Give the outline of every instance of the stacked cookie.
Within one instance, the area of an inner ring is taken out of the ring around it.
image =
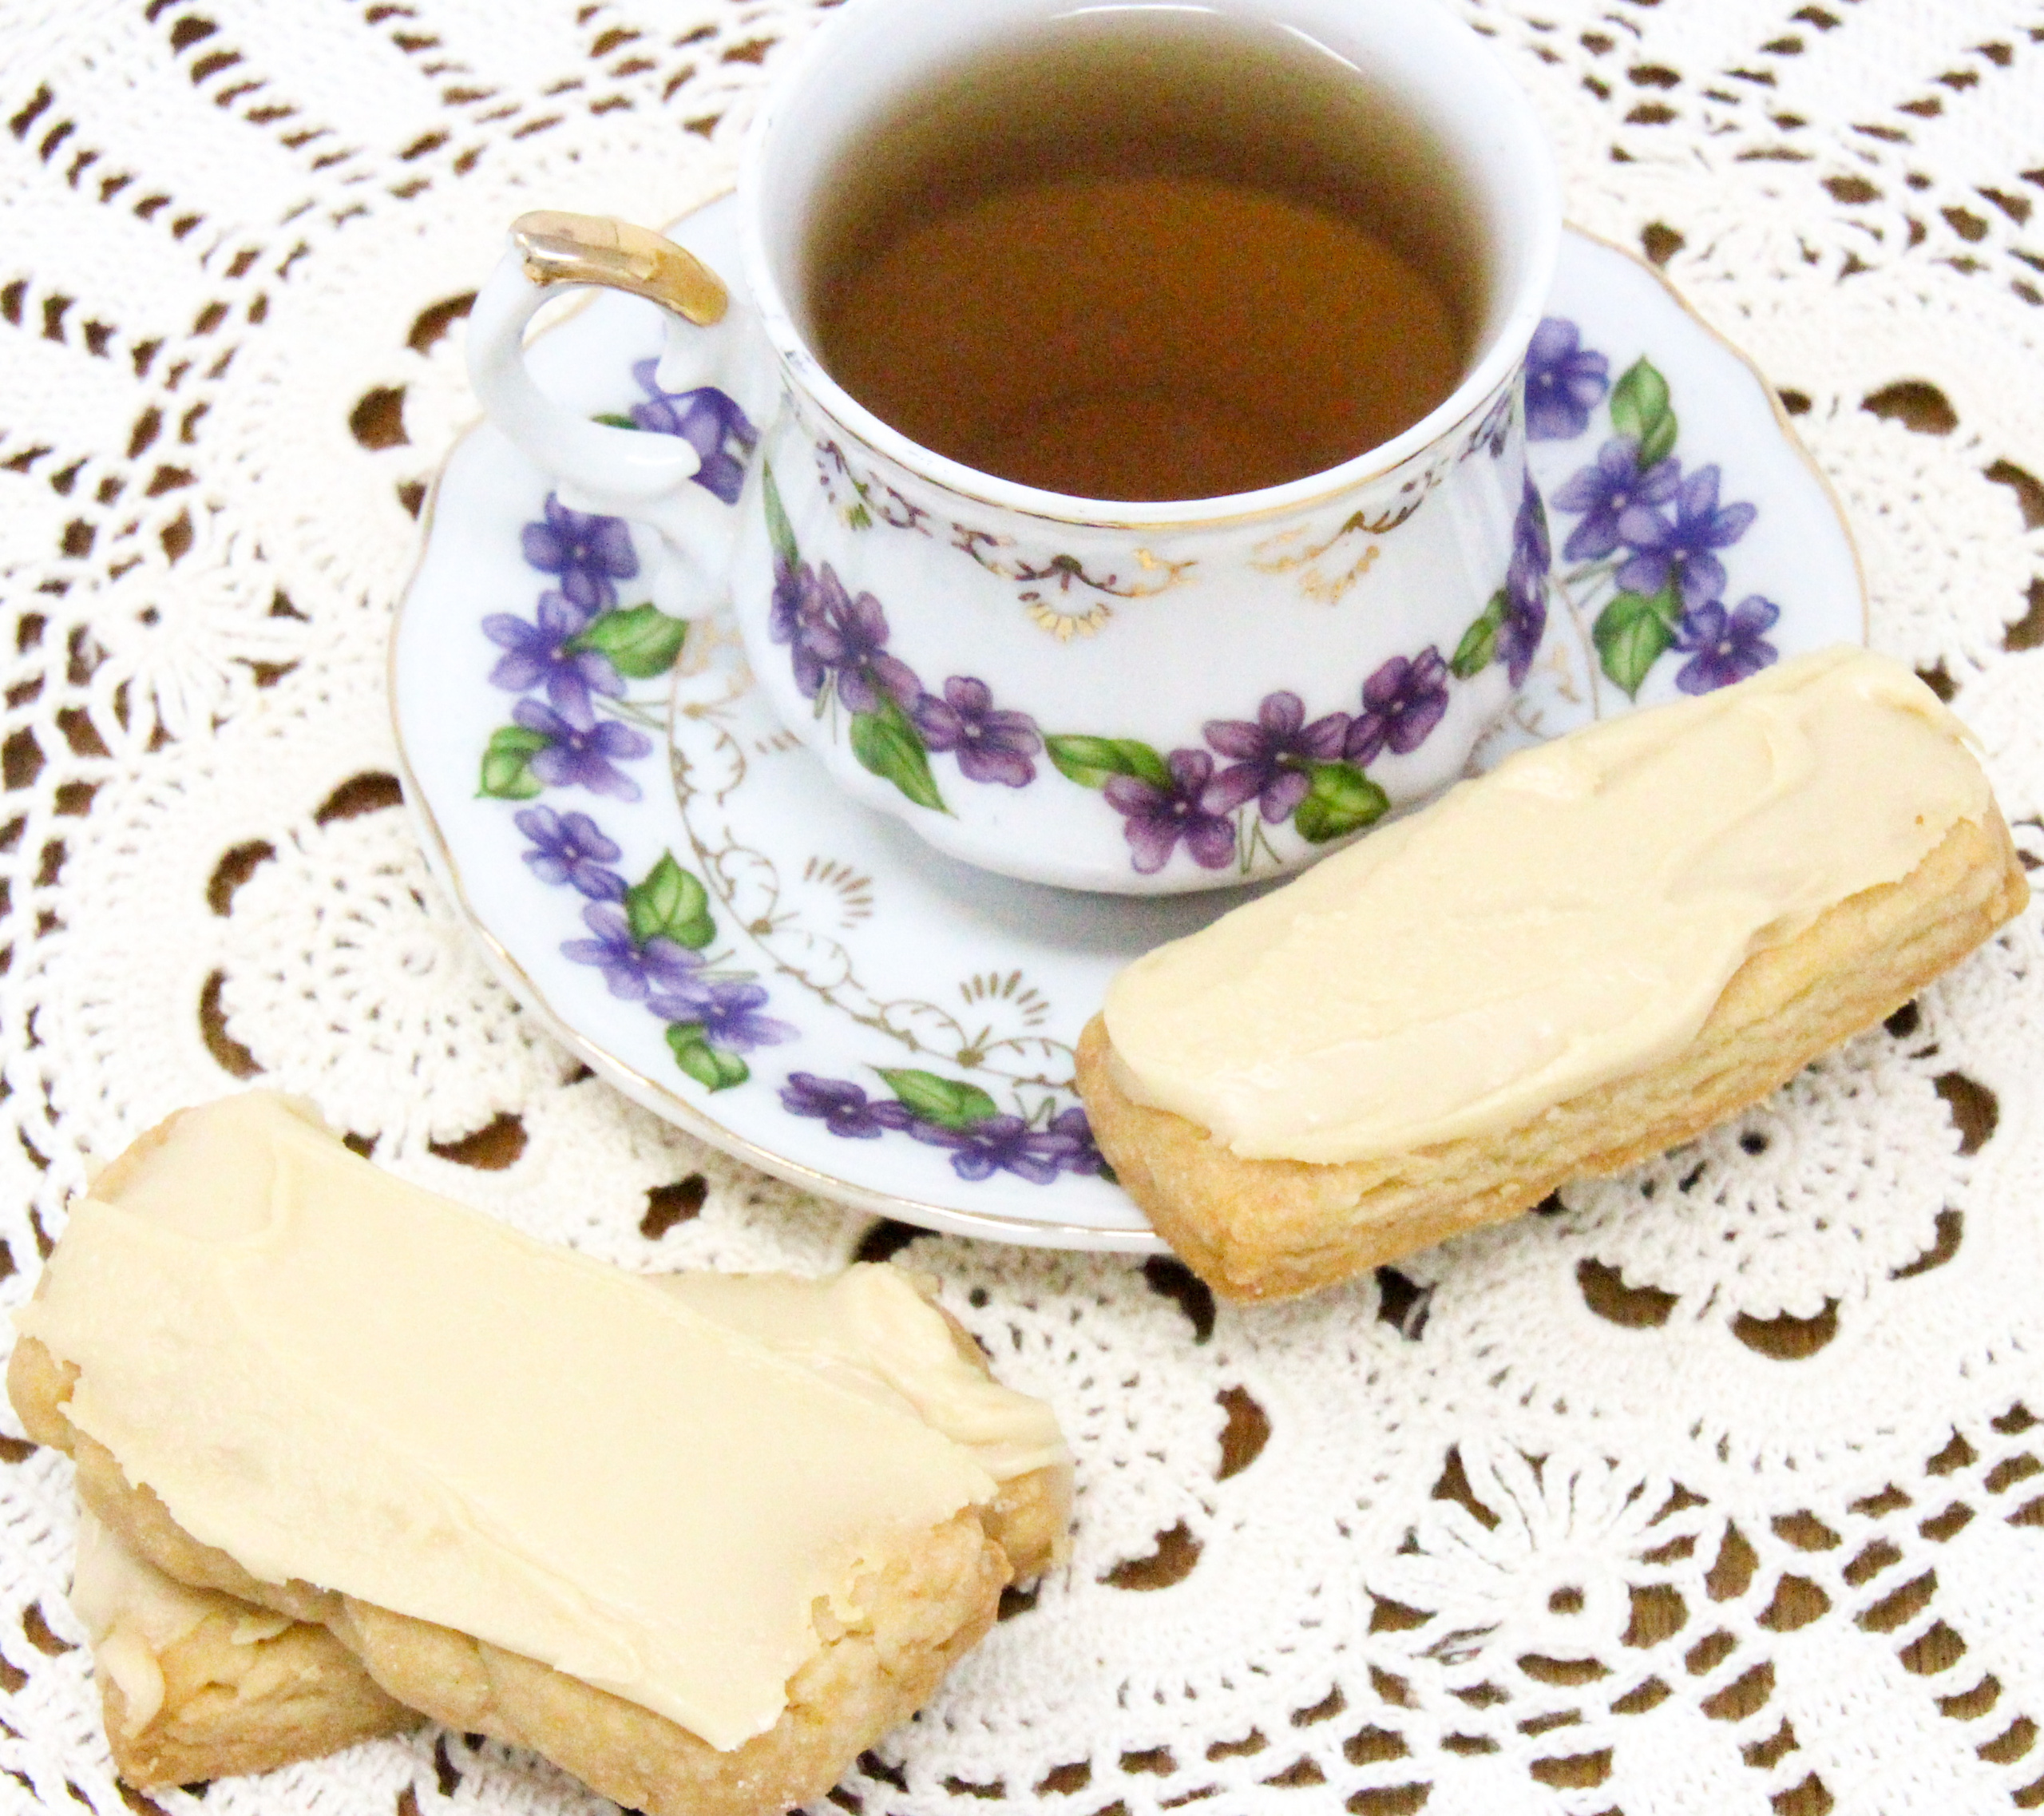
[[[137,1144],[81,1198],[21,1325],[8,1390],[30,1435],[73,1456],[84,1509],[78,1596],[95,1644],[109,1737],[124,1777],[145,1785],[266,1767],[429,1717],[533,1748],[619,1802],[653,1813],[776,1811],[820,1794],[865,1747],[914,1711],[992,1622],[1004,1584],[1039,1572],[1064,1546],[1070,1464],[1048,1410],[990,1381],[976,1347],[897,1270],[861,1266],[833,1281],[700,1277],[663,1284],[551,1249],[378,1172],[283,1099],[254,1092],[180,1115]]]

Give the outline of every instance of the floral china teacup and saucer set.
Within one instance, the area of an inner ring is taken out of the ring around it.
[[[529,215],[469,319],[470,365],[489,418],[450,458],[393,646],[397,729],[430,854],[505,981],[598,1072],[654,1111],[781,1176],[912,1223],[1020,1242],[1148,1251],[1160,1246],[1103,1167],[1072,1088],[1071,1046],[1122,964],[1523,743],[1644,701],[1727,684],[1788,652],[1864,634],[1858,570],[1835,506],[1752,370],[1629,255],[1563,229],[1551,161],[1527,102],[1461,26],[1428,8],[1282,0],[1221,10],[858,0],[824,30],[756,121],[738,188],[659,235],[605,220]],[[599,286],[593,303],[526,347],[530,317],[565,284]]]

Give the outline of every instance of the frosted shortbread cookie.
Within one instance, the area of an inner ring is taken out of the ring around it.
[[[166,1576],[85,1509],[81,1508],[71,1603],[91,1640],[106,1732],[118,1772],[143,1788],[261,1771],[417,1724],[418,1711],[392,1699],[323,1625]],[[937,1426],[976,1451],[1002,1485],[984,1524],[1020,1579],[1036,1576],[1062,1548],[1070,1501],[1068,1466],[1042,1460],[1060,1441],[1048,1407],[993,1383],[972,1339],[921,1297],[925,1284],[893,1267],[859,1265],[828,1279],[707,1273],[650,1277],[695,1307],[867,1393],[885,1392],[891,1377]],[[146,1513],[101,1452],[95,1493],[128,1525],[149,1531]],[[53,1430],[61,1431],[61,1372],[30,1369],[24,1355],[23,1400],[48,1410]],[[190,1547],[158,1531],[153,1540],[185,1568],[207,1572]]]
[[[1614,1172],[1689,1138],[1777,1087],[1811,1059],[1889,1013],[2025,906],[2028,890],[2006,824],[1958,721],[1907,669],[1862,650],[1840,648],[1785,662],[1729,690],[1602,723],[1515,756],[1197,934],[1147,954],[1118,977],[1079,1048],[1079,1081],[1100,1148],[1164,1239],[1217,1291],[1242,1300],[1282,1297],[1330,1284],[1464,1229],[1524,1211],[1571,1177]]]
[[[137,1144],[80,1199],[21,1326],[8,1388],[31,1435],[73,1453],[81,1498],[130,1547],[169,1576],[325,1627],[396,1699],[450,1724],[533,1747],[621,1802],[652,1812],[778,1810],[820,1794],[864,1747],[912,1711],[989,1624],[1013,1565],[998,1532],[1036,1568],[1062,1543],[1070,1477],[1063,1445],[1045,1410],[990,1382],[944,1319],[893,1269],[866,1269],[826,1287],[738,1283],[728,1317],[708,1316],[679,1290],[545,1247],[370,1168],[281,1099],[255,1093],[184,1113]],[[974,1425],[964,1443],[942,1428],[946,1416]]]

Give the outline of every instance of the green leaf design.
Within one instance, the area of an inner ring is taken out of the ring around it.
[[[1483,613],[1472,623],[1459,644],[1449,665],[1452,672],[1457,678],[1468,680],[1483,672],[1494,660],[1497,636],[1507,617],[1507,595],[1502,588],[1491,599]]]
[[[1053,735],[1045,738],[1045,748],[1056,767],[1069,779],[1087,787],[1100,788],[1111,776],[1124,775],[1139,779],[1168,791],[1175,786],[1167,762],[1155,748],[1138,739],[1111,739],[1079,735]]]
[[[1642,441],[1639,462],[1642,470],[1658,463],[1670,454],[1677,440],[1678,427],[1676,415],[1670,410],[1660,418],[1654,428]]]
[[[639,426],[629,414],[614,412],[597,414],[592,420],[602,425],[628,430],[636,430]]]
[[[745,1083],[751,1077],[747,1062],[735,1053],[711,1045],[704,1037],[700,1022],[670,1024],[665,1035],[679,1067],[687,1075],[713,1092]]]
[[[862,502],[853,506],[845,513],[845,520],[849,528],[855,531],[862,531],[873,528],[874,519],[867,506]]]
[[[624,900],[629,930],[634,940],[641,944],[655,937],[665,937],[690,950],[701,950],[715,938],[715,923],[709,910],[707,893],[700,881],[678,863],[671,852],[665,852],[644,880],[628,890]]]
[[[481,765],[480,794],[486,797],[516,800],[530,799],[542,792],[541,783],[530,774],[529,759],[551,742],[544,734],[517,725],[499,727],[491,736]]]
[[[1678,433],[1677,419],[1670,406],[1670,389],[1665,377],[1643,356],[1628,369],[1611,391],[1610,408],[1613,426],[1619,434],[1632,438],[1638,445],[1638,463],[1642,469],[1659,462],[1672,450]]]
[[[911,802],[936,811],[948,811],[934,779],[923,738],[897,703],[883,696],[877,710],[851,716],[849,739],[854,756],[867,771],[894,784]]]
[[[667,672],[677,660],[687,635],[687,622],[663,613],[649,602],[633,607],[606,612],[567,643],[570,650],[592,650],[606,656],[623,678],[635,680],[652,679]]]
[[[998,1115],[998,1107],[987,1092],[969,1083],[946,1079],[927,1071],[909,1069],[880,1069],[880,1073],[897,1099],[920,1119],[954,1130],[963,1129]]]
[[[792,527],[786,516],[770,465],[763,465],[764,508],[770,541],[776,555],[792,566],[798,562],[798,548]]]
[[[1309,791],[1295,811],[1293,823],[1300,835],[1313,844],[1330,842],[1373,824],[1388,811],[1390,804],[1385,791],[1356,766],[1345,762],[1313,763]]]
[[[1652,598],[1627,591],[1618,593],[1599,615],[1591,632],[1605,674],[1630,696],[1634,696],[1653,664],[1673,642],[1679,617],[1673,580]]]

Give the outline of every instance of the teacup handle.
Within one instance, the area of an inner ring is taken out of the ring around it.
[[[703,455],[682,436],[614,427],[573,413],[543,392],[527,369],[524,331],[535,313],[566,284],[615,288],[658,303],[668,312],[667,340],[657,376],[664,391],[714,384],[751,395],[757,409],[763,355],[743,310],[727,323],[731,295],[719,274],[687,249],[653,231],[609,218],[541,210],[513,222],[511,247],[477,296],[468,323],[467,351],[471,381],[492,422],[521,452],[555,479],[561,502],[572,510],[621,517],[657,532],[657,549],[640,537],[655,602],[674,616],[703,617],[723,601],[735,514],[723,493],[689,483],[703,470]]]

